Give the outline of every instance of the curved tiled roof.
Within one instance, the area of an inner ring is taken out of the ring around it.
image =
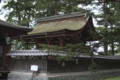
[[[65,54],[61,53],[62,54],[54,53],[47,52],[47,50],[17,50],[15,51],[11,51],[7,54],[5,55],[8,56],[46,56],[50,55],[54,56],[58,55],[65,56]]]
[[[89,18],[90,17],[86,18],[85,15],[86,14],[75,13],[73,14],[58,16],[54,16],[45,18],[39,19],[37,24],[35,25],[34,29],[30,32],[28,33],[31,34],[37,34],[41,33],[39,34],[44,33],[53,32],[62,30],[66,29],[67,30],[72,30],[73,31],[78,30],[84,27],[87,22]]]
[[[46,50],[18,50],[14,51],[11,51],[6,54],[6,56],[59,56],[57,55],[61,56],[65,56],[68,55],[68,54],[62,51],[58,53],[49,52]],[[120,60],[120,56],[94,56],[95,58],[102,59],[109,59],[116,60]],[[78,56],[77,57],[85,58],[91,58],[91,56],[87,55],[83,55],[82,53]],[[72,57],[76,57],[76,55],[74,56]]]

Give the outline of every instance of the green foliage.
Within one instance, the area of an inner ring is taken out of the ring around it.
[[[65,66],[65,62],[68,61],[72,60],[72,58],[73,56],[69,54],[70,55],[63,56],[59,56],[58,54],[57,58],[58,64],[62,64],[60,65],[64,67]]]
[[[40,49],[43,50],[47,50],[48,53],[60,53],[58,52],[63,50],[63,47],[60,47],[56,45],[51,45],[43,44],[39,44]]]
[[[99,39],[99,43],[97,43],[97,46],[100,47],[104,47],[104,43],[107,43],[108,44],[110,49],[108,51],[109,54],[106,54],[109,55],[113,55],[118,52],[116,51],[119,45],[120,39],[120,35],[119,34],[120,28],[118,27],[107,28],[101,27],[97,27],[96,29],[97,33],[92,31],[91,33],[90,31],[91,35],[96,36],[97,39]],[[106,55],[105,53],[101,53],[101,52],[98,54],[102,55]]]
[[[96,72],[98,68],[98,66],[94,61],[93,63],[89,65],[88,70],[93,71],[91,72]]]
[[[29,26],[33,26],[33,22],[32,24],[33,21],[38,19],[39,18],[43,17],[56,15],[61,14],[68,14],[72,12],[86,12],[86,10],[78,7],[78,5],[81,3],[76,3],[82,0],[77,0],[73,2],[72,0],[63,0],[65,1],[57,0],[26,0],[28,1],[22,0],[11,0],[9,1],[8,1],[6,5],[3,6],[4,9],[9,10],[10,10],[9,13],[6,14],[7,20],[7,21],[12,23],[21,25],[31,27]],[[91,1],[93,0],[89,0]]]
[[[68,53],[71,54],[71,53],[77,54],[77,53],[88,53],[89,50],[91,48],[85,45],[85,43],[78,43],[78,44],[67,44],[64,46],[61,47],[56,45],[46,45],[46,44],[39,44],[40,49],[45,50],[47,49],[47,51],[49,51],[49,52],[58,52],[59,53],[60,51],[63,51]],[[86,49],[88,49],[86,50]],[[88,51],[87,51],[88,50]]]
[[[25,45],[24,47],[25,43],[22,39],[22,41],[14,40],[10,43],[12,44],[11,49],[14,50],[24,50],[25,49]]]
[[[88,53],[88,52],[90,48],[91,47],[88,47],[84,44],[86,43],[80,43],[76,44],[66,44],[66,46],[64,47],[67,51],[68,52],[72,52],[77,54],[78,53]],[[88,51],[86,51],[87,48]]]
[[[80,56],[81,53],[84,53],[85,55],[85,53],[91,56],[91,63],[93,63],[89,66],[89,70],[94,71],[97,69],[97,66],[94,61],[94,54],[92,53],[96,50],[92,50],[95,48],[93,46],[93,49],[87,48],[86,47],[85,43],[79,43],[77,44],[66,44],[66,45],[61,47],[59,46],[53,45],[39,44],[40,50],[45,50],[49,53],[54,53],[63,54],[63,56],[59,55],[57,57],[58,64],[62,64],[60,65],[65,66],[65,62],[68,61],[72,60],[74,58],[72,57],[76,57]],[[94,46],[96,46],[95,44]]]
[[[112,1],[114,2],[109,2],[101,4],[102,5],[100,9],[99,7],[99,11],[100,13],[96,15],[95,13],[94,17],[96,18],[97,22],[97,24],[103,26],[100,28],[104,28],[100,31],[100,34],[102,38],[102,42],[104,42],[104,48],[107,48],[108,44],[111,48],[112,50],[112,55],[116,54],[115,53],[114,49],[115,51],[115,44],[116,40],[119,40],[119,36],[117,35],[120,33],[116,34],[116,31],[117,33],[116,28],[118,29],[120,25],[120,17],[119,19],[120,15],[120,9],[119,11],[120,7],[120,3],[116,2]],[[95,9],[97,10],[97,6]],[[104,49],[105,51],[106,53],[106,49]]]
[[[120,76],[116,77],[107,79],[105,80],[120,80]]]
[[[117,52],[119,56],[120,54],[120,44],[117,49]]]
[[[2,7],[5,9],[10,10],[10,11],[7,15],[6,13],[7,21],[13,23],[14,24],[18,24],[24,26],[28,26],[29,28],[30,24],[29,21],[30,23],[33,18],[35,14],[35,12],[34,8],[35,8],[34,4],[34,0],[24,1],[26,0],[10,0],[10,2],[9,0],[7,4]]]

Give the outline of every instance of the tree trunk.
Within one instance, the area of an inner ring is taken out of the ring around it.
[[[74,5],[72,3],[72,12],[74,12]]]
[[[107,56],[108,54],[108,45],[105,41],[104,46],[104,52]]]
[[[106,33],[107,31],[107,27],[108,29],[107,22],[107,13],[106,9],[107,7],[107,3],[105,3],[105,0],[104,1],[104,7],[103,5],[104,13],[104,26],[106,29]],[[108,54],[108,45],[107,40],[104,44],[104,51],[107,56]]]
[[[114,52],[114,42],[112,42],[111,44],[112,52],[113,57],[115,53]]]

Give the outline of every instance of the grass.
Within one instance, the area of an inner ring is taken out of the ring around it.
[[[118,76],[118,77],[106,79],[107,80],[120,80],[120,76]]]

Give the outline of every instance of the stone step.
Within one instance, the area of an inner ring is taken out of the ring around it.
[[[3,68],[1,68],[0,71],[0,80],[7,80],[8,75],[9,71],[8,71]]]

